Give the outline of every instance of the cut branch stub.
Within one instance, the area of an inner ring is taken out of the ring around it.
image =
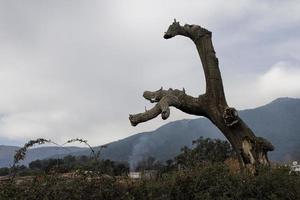
[[[169,27],[167,31],[165,32],[164,37],[165,39],[169,39],[175,37],[175,36],[180,35],[188,37],[192,39],[199,39],[199,37],[201,37],[207,34],[207,35],[211,35],[211,32],[206,29],[202,28],[201,26],[195,25],[191,25],[187,24],[183,26],[179,25],[181,24],[175,20],[174,21]]]
[[[162,99],[162,98],[164,94],[162,86],[161,89],[158,90],[154,92],[149,91],[145,91],[143,94],[143,97],[151,102],[152,103],[161,101],[159,100]]]

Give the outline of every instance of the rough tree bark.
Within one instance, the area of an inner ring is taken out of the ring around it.
[[[273,145],[265,139],[260,137],[256,137],[252,131],[238,115],[236,109],[228,106],[225,97],[221,75],[219,68],[218,58],[216,57],[214,48],[212,42],[212,33],[209,31],[197,25],[187,25],[182,26],[175,19],[163,36],[165,39],[169,39],[179,35],[190,38],[195,44],[203,66],[206,83],[206,93],[197,97],[193,97],[186,94],[184,89],[182,90],[173,89],[165,90],[161,89],[153,92],[149,91],[145,91],[143,95],[145,99],[157,104],[153,108],[142,113],[129,116],[130,123],[134,126],[152,119],[161,114],[162,119],[167,119],[170,114],[170,105],[186,113],[194,115],[207,117],[226,137],[233,147],[239,160],[240,165],[242,169],[246,168],[250,169],[253,173],[256,171],[258,165],[269,165],[269,161],[266,153],[274,149]]]

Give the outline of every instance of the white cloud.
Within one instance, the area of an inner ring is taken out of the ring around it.
[[[296,65],[292,63],[283,61],[278,63],[277,63],[271,67],[268,71],[259,78],[258,88],[259,88],[261,94],[265,94],[265,96],[267,96],[272,99],[273,98],[284,96],[291,96],[291,95],[299,97],[300,95],[300,83],[299,85],[300,77],[300,67],[299,63]]]
[[[295,62],[281,61],[270,66],[268,70],[262,73],[245,73],[227,74],[224,78],[225,90],[227,94],[228,101],[231,106],[235,106],[240,109],[251,108],[266,104],[275,99],[281,97],[300,97],[300,86],[299,82],[300,78],[300,62]]]

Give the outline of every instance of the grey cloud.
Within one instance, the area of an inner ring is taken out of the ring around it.
[[[254,1],[190,1],[186,4],[182,1],[143,1],[139,0],[119,1],[30,1],[1,1],[0,14],[0,87],[2,94],[0,101],[0,110],[2,114],[0,126],[0,137],[18,141],[41,136],[54,139],[59,142],[69,138],[83,136],[94,144],[100,144],[125,137],[131,134],[156,128],[167,122],[157,119],[134,128],[129,125],[128,114],[143,111],[145,105],[149,108],[151,104],[142,99],[143,90],[155,90],[161,87],[185,88],[189,94],[196,96],[205,90],[203,71],[194,45],[186,39],[180,37],[165,41],[161,36],[175,17],[183,23],[194,23],[202,25],[213,31],[213,38],[223,77],[228,99],[240,108],[256,106],[266,102],[266,97],[243,93],[241,86],[249,88],[258,86],[256,81],[275,64],[281,61],[295,62],[299,67],[299,59],[296,53],[299,49],[299,5],[291,1],[287,2],[277,1],[268,2]],[[193,117],[172,109],[172,114],[168,121]],[[291,91],[290,96],[299,97],[297,92]],[[285,15],[279,14],[284,11]]]

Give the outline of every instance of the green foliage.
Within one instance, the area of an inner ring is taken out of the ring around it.
[[[234,155],[234,153],[229,142],[218,139],[205,138],[201,137],[200,138],[194,141],[193,142],[193,148],[191,149],[187,147],[186,146],[181,149],[181,154],[178,155],[175,159],[176,163],[182,168],[188,168],[203,164],[204,163],[211,162],[209,163],[223,162],[228,158]]]
[[[223,161],[233,155],[229,143],[224,141],[200,138],[193,143],[195,148],[183,148],[182,153],[173,160],[168,160],[165,165],[161,165],[155,158],[149,157],[142,160],[138,165],[141,170],[157,169],[160,175],[152,178],[144,178],[136,180],[131,179],[127,176],[128,170],[128,164],[122,163],[118,163],[108,160],[104,160],[96,159],[85,156],[78,157],[70,156],[60,159],[37,160],[29,164],[29,168],[22,166],[15,166],[18,172],[17,177],[12,181],[0,181],[0,200],[5,199],[15,199],[30,200],[34,199],[45,200],[58,200],[62,199],[69,200],[90,200],[94,199],[117,200],[199,200],[213,200],[217,199],[228,200],[245,200],[264,199],[277,200],[281,199],[294,200],[300,199],[300,176],[295,174],[289,174],[290,169],[286,167],[266,168],[260,168],[257,176],[247,173],[233,173]],[[7,173],[7,169],[2,168],[0,172]],[[22,175],[27,175],[24,177],[19,177]]]
[[[72,173],[76,171],[90,171],[94,173],[101,174],[107,174],[113,176],[117,176],[124,175],[128,174],[129,168],[128,163],[116,162],[109,160],[96,160],[92,157],[84,156],[77,157],[69,155],[61,159],[54,159],[36,160],[29,163],[29,167],[22,165],[15,165],[12,169],[8,168],[0,168],[0,176],[10,175],[13,168],[13,176],[17,175],[20,176],[31,176],[49,174],[54,173],[52,172],[59,173]]]
[[[52,159],[38,160],[34,161],[29,164],[29,169],[46,173],[49,173],[54,170],[55,171],[59,173],[62,173],[73,172],[77,170],[86,171],[91,171],[96,172],[99,174],[107,174],[116,176],[120,175],[127,174],[129,170],[129,167],[127,163],[116,162],[109,160],[96,160],[92,157],[93,158],[86,156],[81,156],[77,157],[69,155],[70,156],[67,156],[62,159]]]
[[[18,183],[18,181],[11,183],[0,182],[0,199],[20,199],[24,200],[35,199],[50,199],[54,200],[59,199],[83,199],[87,200],[92,199],[116,199],[133,199],[146,200],[157,199],[176,200],[203,199],[207,200],[214,199],[234,199],[238,200],[243,199],[288,199],[292,200],[300,199],[300,176],[295,176],[289,175],[287,168],[278,168],[270,170],[262,170],[259,176],[255,176],[246,173],[236,174],[231,173],[227,166],[218,162],[217,164],[209,164],[200,168],[191,168],[187,170],[173,170],[156,179],[150,179],[132,180],[126,177],[119,177],[95,174],[83,174],[72,177],[64,177],[53,174],[40,176]]]
[[[2,168],[0,168],[0,176],[5,176],[9,174],[10,173],[10,169],[6,167]]]

